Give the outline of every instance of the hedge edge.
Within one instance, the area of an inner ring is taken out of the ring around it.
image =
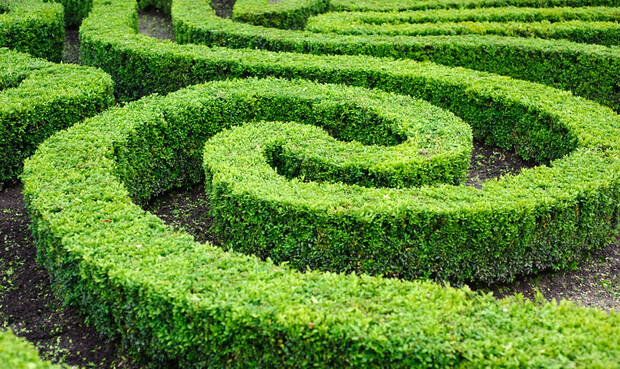
[[[0,183],[16,180],[21,171],[22,161],[34,152],[38,144],[55,132],[102,111],[114,104],[113,83],[109,75],[94,68],[52,63],[0,47],[0,160],[3,164],[0,168]]]

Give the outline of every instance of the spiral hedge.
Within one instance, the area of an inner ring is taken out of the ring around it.
[[[65,32],[63,19],[63,6],[56,4],[44,3],[38,0],[1,0],[0,5],[0,47],[6,47],[30,54],[56,62],[61,61]]]
[[[471,34],[481,34],[528,37],[535,37],[545,39],[566,39],[572,41],[612,46],[620,44],[620,12],[618,8],[598,7],[584,7],[580,8],[506,8],[461,10],[437,10],[406,13],[345,13],[330,13],[311,19],[307,29],[316,32],[332,32],[343,34],[408,35],[411,36]]]
[[[114,102],[112,81],[107,74],[94,68],[52,63],[0,47],[0,163],[0,183],[15,180],[21,171],[23,160],[34,152],[38,144],[55,132],[107,109]]]
[[[396,11],[415,10],[438,9],[447,9],[454,8],[458,9],[481,8],[487,8],[513,6],[528,7],[548,7],[569,6],[573,7],[588,6],[618,6],[618,0],[330,0],[330,9],[338,11]]]
[[[306,1],[266,5],[276,10],[267,17],[257,10],[258,0],[239,3],[236,21],[217,18],[206,3],[185,0],[141,1],[139,6],[154,6],[172,13],[177,43],[152,39],[137,32],[137,3],[129,0],[94,0],[91,13],[81,26],[81,61],[111,73],[118,99],[129,102],[50,137],[24,165],[24,194],[40,256],[58,290],[70,304],[81,307],[99,331],[122,340],[124,346],[159,367],[327,367],[616,367],[620,354],[620,315],[565,304],[533,303],[518,297],[505,300],[429,282],[370,276],[366,273],[409,278],[424,276],[461,282],[507,281],[526,273],[570,266],[617,235],[620,222],[620,117],[618,113],[618,48],[565,41],[485,36],[351,36],[272,28],[300,28],[314,12],[305,12]],[[216,231],[224,240],[222,247],[197,243],[187,233],[175,231],[137,206],[170,189],[204,180]],[[460,186],[474,138],[515,152],[540,166],[475,187]],[[522,5],[528,2],[461,1],[462,7]],[[549,5],[618,5],[612,2],[549,1]],[[457,2],[429,1],[427,7],[455,7]],[[344,10],[348,2],[331,0],[328,8]],[[360,7],[391,2],[360,1]]]
[[[170,230],[161,220],[136,206],[129,196],[148,196],[200,175],[199,159],[205,139],[224,127],[251,119],[287,117],[289,105],[282,105],[277,97],[280,91],[307,89],[309,95],[315,95],[310,82],[249,80],[213,83],[188,88],[164,97],[154,96],[105,112],[47,140],[27,163],[24,178],[24,192],[43,261],[69,301],[88,307],[89,320],[102,332],[122,337],[125,345],[159,363],[178,359],[180,367],[315,367],[508,366],[513,363],[544,366],[591,365],[610,368],[618,357],[618,314],[578,308],[574,306],[501,301],[462,289],[458,290],[427,282],[408,282],[364,276],[313,272],[301,273],[253,257],[225,251],[212,245],[195,243],[189,235]],[[607,152],[585,150],[570,156],[569,162],[547,170],[562,172],[575,161],[589,164],[581,171],[617,173],[619,160]],[[604,185],[605,180],[594,178],[585,187]],[[264,95],[249,107],[247,102]]]
[[[30,343],[13,335],[11,331],[5,330],[0,330],[0,369],[60,369],[60,366],[54,365],[49,362],[41,360],[37,351]]]
[[[367,55],[379,57],[391,57],[428,61],[451,66],[458,66],[510,76],[570,90],[577,94],[609,106],[616,110],[620,109],[620,88],[616,77],[620,74],[620,48],[578,43],[562,40],[547,40],[535,38],[505,37],[490,35],[423,36],[341,35],[334,33],[319,33],[276,29],[235,22],[217,17],[206,2],[186,0],[174,0],[171,12],[177,42],[236,48],[252,48],[299,53]],[[253,58],[254,54],[244,50],[244,58]],[[615,30],[609,32],[609,39],[614,39]],[[588,39],[588,32],[584,30],[582,38]],[[120,31],[121,27],[115,26],[116,31]]]

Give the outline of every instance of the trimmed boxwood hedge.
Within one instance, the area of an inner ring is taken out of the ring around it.
[[[617,234],[620,204],[620,174],[617,150],[620,146],[620,118],[611,111],[552,89],[523,85],[499,78],[466,83],[453,77],[452,97],[437,93],[430,100],[450,100],[453,105],[469,105],[479,98],[506,108],[509,100],[515,115],[503,117],[505,127],[495,126],[488,130],[472,121],[476,136],[485,138],[503,131],[505,136],[493,138],[510,144],[513,137],[530,136],[529,142],[511,142],[516,146],[543,146],[537,139],[544,139],[547,147],[559,147],[559,143],[573,142],[577,148],[609,149],[602,154],[581,150],[552,162],[551,168],[543,167],[524,171],[521,175],[486,184],[482,189],[444,186],[403,189],[381,189],[323,183],[305,183],[306,179],[367,185],[341,170],[344,153],[334,154],[322,135],[310,129],[284,128],[268,124],[238,128],[207,143],[204,162],[215,233],[236,250],[291,263],[295,267],[392,275],[409,279],[421,275],[458,281],[489,282],[510,280],[515,276],[554,267],[563,268],[574,263],[585,250],[605,245]],[[288,113],[266,113],[258,119],[295,120],[306,115],[304,111],[297,113],[294,102],[281,102],[274,110],[285,108]],[[468,88],[472,101],[458,100],[458,89]],[[304,181],[290,181],[274,171],[273,164],[279,174],[304,176]],[[526,119],[517,118],[520,108],[531,113]],[[591,140],[592,129],[598,130],[599,138]],[[523,152],[536,151],[534,147],[522,147]],[[214,119],[203,114],[197,121]],[[531,96],[521,96],[525,89]]]
[[[44,3],[38,0],[14,0],[8,1],[0,0],[0,8],[4,9],[4,12],[0,11],[0,47],[6,47],[57,62],[61,60],[65,33],[63,18],[63,9],[61,5]]]
[[[148,357],[154,366],[193,368],[214,367],[314,368],[509,367],[614,367],[620,356],[620,314],[575,307],[569,304],[533,303],[522,299],[496,300],[491,296],[420,281],[416,282],[310,271],[303,273],[209,245],[195,243],[190,235],[169,229],[161,220],[138,207],[129,197],[145,199],[188,180],[197,180],[204,140],[226,126],[247,118],[247,107],[261,117],[289,116],[289,105],[263,96],[280,96],[292,91],[312,97],[316,89],[337,89],[298,82],[248,80],[215,82],[182,90],[163,97],[154,95],[109,111],[50,137],[27,162],[23,177],[25,197],[41,259],[68,302],[80,306],[98,330],[121,339],[133,352]],[[499,191],[504,182],[520,186],[535,198],[522,198],[522,207],[536,201],[551,214],[542,218],[539,247],[552,239],[556,222],[566,221],[564,234],[572,241],[589,235],[588,247],[618,227],[618,143],[605,135],[586,137],[576,136],[582,148],[544,168],[486,185]],[[577,121],[566,117],[582,116],[601,133],[610,133],[618,117],[608,109],[545,87],[488,75],[470,83],[478,86],[465,95],[489,94],[484,104],[499,106],[503,97],[514,106],[523,106],[554,127],[566,118],[572,132],[582,132]],[[518,87],[529,87],[532,94],[516,100],[509,93]],[[317,92],[314,103],[320,110],[330,97]],[[556,203],[545,194],[544,187],[564,200]],[[589,226],[570,234],[577,219]],[[419,196],[431,203],[430,191],[421,187]],[[257,96],[252,104],[231,96]],[[465,85],[456,85],[454,91],[469,91]],[[570,179],[580,179],[567,189]],[[465,187],[455,189],[471,195]],[[510,250],[495,250],[502,255]]]
[[[387,75],[407,75],[409,70],[416,70],[427,64],[406,60],[349,56],[319,56],[251,50],[212,48],[199,45],[180,45],[165,41],[160,41],[137,33],[137,5],[131,0],[100,0],[93,9],[92,16],[87,19],[81,29],[81,61],[99,67],[110,73],[117,84],[116,94],[123,100],[132,99],[154,92],[165,93],[209,79],[252,75],[256,76],[275,75],[372,86]],[[620,109],[620,92],[617,88],[617,76],[620,72],[620,49],[558,41],[508,38],[493,36],[435,36],[431,38],[408,38],[418,40],[422,50],[435,49],[437,58],[465,58],[485,69],[488,63],[508,74],[536,74],[538,79],[546,80],[549,84],[573,89],[576,94],[588,96],[597,101],[605,103],[616,109]],[[198,23],[175,21],[175,38],[190,42],[196,28],[210,17],[211,9],[199,2],[191,3],[178,0],[174,2],[173,14],[181,15],[185,21],[191,13]],[[490,49],[480,53],[459,53],[459,42],[466,44],[473,37],[477,40],[487,39]],[[359,49],[372,49],[381,55],[392,55],[393,43],[371,44],[360,41]],[[242,36],[231,37],[225,31],[213,36],[244,44]],[[524,57],[528,60],[540,60],[540,64],[529,64],[518,57],[519,50],[525,52]],[[264,28],[259,34],[265,35],[271,32],[296,32]],[[333,39],[335,48],[343,37],[359,37],[335,35]],[[249,41],[259,36],[253,32],[248,32]],[[543,50],[532,47],[541,43],[547,46]],[[576,52],[575,45],[588,52]],[[442,40],[446,41],[442,46],[435,43]],[[257,27],[239,23],[243,27]],[[485,55],[494,57],[481,60]],[[398,90],[407,86],[394,86]],[[190,13],[179,13],[191,9]]]
[[[557,22],[574,20],[593,21],[617,21],[620,17],[620,10],[616,7],[576,7],[529,8],[509,6],[510,7],[490,8],[456,9],[437,9],[418,11],[386,12],[329,12],[311,17],[312,23],[321,24],[327,24],[339,22],[350,23],[354,22],[366,24],[391,24],[453,22],[463,21],[482,22],[506,22],[510,21],[523,22],[537,22],[544,21]]]
[[[491,7],[519,6],[524,7],[548,7],[569,6],[573,7],[586,6],[620,6],[619,0],[330,0],[330,6],[332,10],[351,11],[392,11],[415,10],[453,8],[461,9]]]
[[[32,154],[39,143],[56,131],[103,111],[113,103],[113,84],[109,75],[93,68],[52,63],[0,47],[0,164],[0,183],[15,180],[21,171],[23,159]]]
[[[309,21],[307,29],[314,32],[334,32],[340,34],[369,35],[397,35],[418,36],[435,35],[488,34],[523,37],[532,37],[548,39],[565,39],[573,41],[611,46],[620,44],[620,8],[599,8],[503,8],[456,10],[437,10],[403,13],[348,13],[336,12],[314,17]]]
[[[234,3],[232,18],[237,21],[245,22],[261,26],[281,28],[284,29],[303,29],[309,17],[316,14],[322,13],[327,10],[329,4],[329,0],[287,0],[283,1],[261,0],[239,0]]]
[[[0,329],[0,369],[61,369],[61,366],[54,365],[49,362],[42,360],[33,345],[22,339],[15,337],[11,331]]]
[[[187,0],[175,0],[172,4],[172,17],[175,33],[175,40],[180,43],[215,45],[233,48],[253,48],[300,53],[366,55],[424,60],[452,66],[459,66],[506,75],[570,90],[577,94],[610,106],[616,110],[620,109],[620,91],[617,77],[620,73],[620,48],[595,45],[588,45],[562,40],[551,40],[484,35],[428,36],[340,35],[329,33],[323,34],[306,31],[281,30],[240,23],[218,17],[206,2]],[[586,33],[569,29],[573,36],[588,40],[593,39]],[[609,39],[614,39],[612,31],[602,31],[598,34],[610,34]],[[564,36],[560,29],[555,36]],[[103,17],[97,16],[93,22]]]

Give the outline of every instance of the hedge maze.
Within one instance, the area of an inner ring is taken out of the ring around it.
[[[570,268],[617,237],[620,223],[620,4],[615,0],[353,0],[236,0],[231,19],[220,18],[205,0],[95,0],[65,3],[65,24],[80,24],[80,67],[55,64],[0,48],[1,134],[10,137],[0,174],[14,180],[25,162],[21,180],[41,263],[47,268],[58,293],[71,305],[80,308],[96,328],[154,366],[192,368],[260,368],[563,367],[614,368],[620,360],[620,315],[563,303],[534,303],[518,297],[503,300],[439,282],[478,284],[512,281],[523,275]],[[204,182],[215,232],[223,241],[222,246],[198,243],[139,206],[170,190]],[[538,166],[483,183],[481,188],[464,185],[475,141],[512,151]],[[171,16],[176,42],[158,40],[138,33],[138,8],[156,7]]]

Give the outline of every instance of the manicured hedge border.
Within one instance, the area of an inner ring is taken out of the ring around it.
[[[75,28],[79,26],[81,22],[89,13],[92,6],[93,0],[43,0],[49,2],[54,2],[61,3],[65,10],[65,23],[67,27]]]
[[[433,36],[412,37],[408,36],[355,35],[319,34],[311,32],[283,30],[244,24],[217,17],[207,3],[188,0],[175,0],[172,4],[172,16],[175,32],[175,40],[180,43],[216,45],[234,48],[253,48],[300,53],[366,55],[426,60],[446,65],[459,66],[506,75],[570,90],[577,94],[610,106],[616,110],[620,109],[620,91],[617,77],[620,73],[620,48],[581,44],[563,40],[552,40],[506,37],[489,35]]]
[[[532,101],[549,101],[548,93],[556,94],[555,90],[538,85],[459,68],[451,68],[428,63],[347,56],[317,56],[297,54],[273,53],[256,50],[211,49],[196,45],[176,45],[133,33],[135,9],[127,8],[127,2],[118,1],[112,5],[95,7],[92,18],[86,20],[82,29],[82,60],[108,70],[116,81],[122,98],[155,92],[166,93],[184,86],[211,79],[253,76],[278,76],[292,79],[305,78],[319,81],[373,87],[414,96],[451,110],[470,124],[478,137],[485,139],[487,144],[514,150],[523,157],[544,163],[561,157],[579,146],[613,146],[619,143],[602,137],[617,137],[620,133],[612,134],[598,124],[590,124],[590,117],[577,119],[575,109],[564,105],[573,98],[568,93],[559,95],[550,106],[562,106],[566,115],[561,125],[548,123],[556,120],[547,114],[539,115],[528,108],[528,104],[514,105],[514,99]],[[545,245],[528,252],[518,248],[525,255],[540,252],[519,268],[543,269],[552,265],[558,267],[565,266],[577,259],[580,252],[565,251],[565,257],[560,257],[556,251],[550,251],[557,246],[552,242],[562,238],[560,227],[554,235],[541,236]],[[487,271],[474,266],[465,269],[459,278],[466,280],[486,280],[511,279],[516,274],[530,271],[497,264]],[[569,249],[576,250],[586,246],[591,241],[600,246],[616,226],[617,219],[614,214],[605,227],[580,232],[585,238],[560,242]],[[514,238],[526,249],[531,239],[515,235],[506,239],[492,241],[496,246],[508,243]],[[510,89],[510,98],[499,99],[489,91]],[[579,131],[578,135],[566,134],[565,128],[569,126]],[[454,274],[450,271],[432,271],[439,276]],[[473,237],[456,238],[456,243],[477,238]],[[455,86],[469,86],[465,91],[457,90]],[[608,235],[602,238],[593,235],[598,232]],[[610,114],[607,119],[619,119],[616,115]],[[618,128],[618,123],[605,125]],[[494,263],[486,261],[483,265],[489,266]],[[595,110],[601,108],[594,103]]]
[[[149,358],[152,364],[162,366],[232,368],[318,368],[505,367],[524,366],[547,367],[614,367],[620,356],[620,315],[566,305],[504,300],[430,283],[315,272],[300,273],[208,245],[195,243],[189,235],[171,230],[153,215],[145,212],[132,202],[130,195],[144,198],[174,186],[174,182],[192,176],[201,163],[188,157],[200,156],[203,140],[216,132],[217,121],[226,126],[237,111],[245,110],[248,104],[204,104],[220,95],[223,103],[230,89],[284,83],[252,81],[216,82],[179,91],[165,97],[153,96],[106,112],[51,137],[27,163],[23,176],[24,193],[41,257],[55,283],[70,303],[80,305],[96,328],[111,336],[121,336],[124,346]],[[580,169],[594,175],[566,193],[579,199],[572,213],[585,210],[584,218],[601,217],[587,211],[587,203],[602,211],[617,231],[619,159],[616,151],[581,150],[555,163],[553,168],[539,168],[531,174],[563,173]],[[617,116],[607,109],[557,91],[567,102],[551,115],[585,114],[589,124],[617,120]],[[532,109],[553,109],[535,93],[516,102]],[[512,80],[487,76],[476,83],[490,95],[503,93],[485,89],[486,81],[508,82]],[[122,173],[150,173],[151,187],[140,186],[140,177]],[[543,93],[549,88],[523,84]],[[200,115],[215,117],[214,121],[200,119]],[[257,112],[266,105],[256,104]],[[455,91],[468,91],[463,85]]]
[[[275,2],[268,0],[239,0],[234,3],[232,18],[237,21],[245,22],[261,26],[285,29],[303,29],[309,17],[326,11],[329,5],[329,0],[287,0]]]
[[[596,245],[603,246],[617,234],[620,203],[620,174],[617,150],[600,155],[582,150],[553,162],[552,167],[524,171],[521,175],[486,184],[483,189],[443,186],[406,190],[364,188],[339,184],[292,182],[275,173],[269,163],[278,163],[278,173],[299,173],[309,180],[347,181],[335,166],[329,148],[312,130],[284,128],[267,124],[238,128],[207,143],[204,162],[215,233],[234,249],[292,263],[294,267],[391,275],[409,279],[420,275],[460,281],[487,282],[510,280],[517,275],[552,267],[563,267],[575,262],[582,252]],[[585,142],[579,135],[588,131],[587,125],[597,126],[605,138],[589,148],[619,147],[620,116],[591,104],[587,112],[582,109],[589,104],[553,90],[490,79],[478,87],[452,77],[452,97],[436,91],[434,99],[447,100],[453,105],[470,105],[474,99],[459,97],[458,89],[465,88],[478,99],[489,99],[499,106],[506,107],[513,103],[516,117],[522,103],[535,112],[527,118],[521,132],[515,132],[519,123],[507,122],[505,127],[493,127],[506,135],[501,139],[509,143],[514,136],[530,135],[532,145],[542,146],[537,137],[556,142],[575,140]],[[312,146],[328,152],[316,166]],[[290,110],[291,120],[297,120],[294,101],[280,104]],[[537,105],[521,95],[524,89],[541,100]],[[288,115],[272,113],[263,119],[287,120]],[[560,117],[554,110],[561,105],[569,114]],[[434,90],[444,90],[440,82],[434,80]],[[473,133],[484,138],[487,132],[480,130]],[[536,136],[551,127],[556,131]],[[578,121],[584,128],[572,129]],[[208,121],[213,118],[203,116],[199,121]],[[481,126],[473,122],[474,129]]]
[[[620,9],[616,7],[578,7],[528,8],[510,6],[512,7],[490,8],[456,9],[436,9],[417,11],[387,12],[329,12],[311,17],[312,23],[323,24],[328,24],[337,22],[371,24],[377,25],[382,24],[426,23],[470,21],[477,22],[506,22],[510,21],[523,22],[535,22],[546,21],[557,22],[574,20],[591,21],[617,21],[620,17]]]
[[[61,60],[65,35],[63,19],[63,9],[60,5],[43,3],[38,0],[17,0],[4,3],[0,2],[9,12],[0,13],[0,47],[7,47],[39,57],[57,62]]]
[[[61,369],[61,367],[42,360],[33,345],[22,339],[15,337],[10,331],[6,330],[0,329],[0,369]]]
[[[111,78],[103,72],[92,68],[52,63],[0,47],[0,164],[0,183],[15,180],[21,171],[23,159],[32,154],[39,143],[56,131],[103,111],[113,103],[113,84]]]
[[[587,6],[620,6],[619,0],[515,0],[330,0],[330,5],[332,10],[348,11],[392,11],[415,10],[453,8],[466,8],[501,7],[509,6],[536,7],[570,6],[572,7]]]
[[[413,36],[475,34],[486,35],[496,35],[520,37],[532,37],[546,39],[565,39],[571,41],[611,46],[620,44],[620,8],[609,8],[616,10],[614,19],[612,11],[599,13],[601,20],[560,20],[551,22],[547,20],[537,21],[497,21],[498,17],[494,18],[485,14],[489,21],[434,21],[423,23],[406,23],[390,24],[388,18],[386,23],[366,22],[362,12],[360,17],[351,16],[345,13],[329,13],[325,16],[312,18],[306,28],[310,31],[322,33],[329,32],[351,35],[385,35],[396,36],[400,35]],[[585,13],[583,18],[597,18],[595,13]],[[570,15],[579,19],[580,12],[574,12]],[[605,15],[612,20],[605,21]]]
[[[340,75],[338,79],[353,84],[373,86],[379,75],[405,75],[408,69],[416,69],[423,64],[407,60],[395,61],[388,58],[379,58],[348,56],[317,56],[292,53],[276,53],[258,50],[246,50],[211,48],[199,45],[180,45],[153,39],[137,33],[137,6],[132,0],[100,0],[81,30],[81,59],[84,63],[100,67],[112,75],[117,85],[116,93],[122,100],[133,99],[154,92],[166,93],[205,80],[226,76],[273,75],[307,78],[333,82],[334,73]],[[617,109],[620,105],[620,93],[617,89],[617,76],[620,72],[620,50],[591,45],[579,45],[589,52],[582,54],[562,51],[561,45],[578,45],[560,41],[517,39],[488,36],[483,38],[496,45],[479,55],[499,55],[485,60],[480,60],[476,53],[460,54],[458,39],[465,44],[472,36],[438,36],[430,38],[415,38],[421,41],[420,47],[425,50],[435,49],[437,58],[470,58],[484,68],[487,62],[498,68],[497,61],[502,57],[513,62],[502,64],[499,72],[509,72],[515,74],[538,73],[542,76],[554,75],[551,84],[574,87],[575,93],[588,96],[598,101],[602,101]],[[525,58],[540,59],[541,50],[527,45],[531,43],[546,43],[548,54],[544,54],[544,65],[529,64],[514,58],[518,51],[524,51]],[[184,38],[184,42],[190,42],[189,35],[197,35],[193,24],[176,21],[176,38]],[[369,44],[361,42],[357,46],[374,50],[381,55],[391,55],[392,43]],[[197,12],[192,12],[200,24],[206,19],[210,8],[197,5]],[[178,8],[179,1],[175,1],[175,14],[179,14],[180,9],[187,9],[187,2]],[[443,46],[436,47],[430,41],[445,40]],[[334,39],[334,46],[343,38],[354,37],[337,35]],[[217,35],[224,41],[229,38],[228,32]],[[263,28],[266,32],[295,32]],[[236,36],[229,42],[234,42],[244,39]],[[251,33],[250,40],[257,37],[255,33]]]

